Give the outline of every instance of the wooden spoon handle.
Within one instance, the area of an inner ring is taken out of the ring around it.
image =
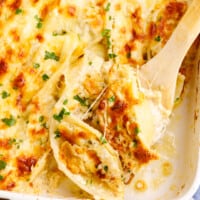
[[[169,78],[174,76],[176,77],[180,66],[186,54],[192,43],[198,35],[200,31],[200,0],[193,0],[192,4],[190,6],[183,17],[177,26],[172,35],[164,47],[157,56],[156,56],[141,69],[146,69],[147,71],[151,71],[155,76],[155,72],[156,72],[160,75],[166,75],[159,78],[157,80],[161,79],[161,83],[170,81],[173,78]],[[153,79],[154,75],[153,77],[152,75],[152,81]]]
[[[200,0],[193,0],[192,4],[190,6],[174,31],[171,37],[161,52],[160,51],[159,58],[163,61],[165,61],[166,71],[168,74],[169,72],[170,67],[171,69],[173,74],[178,74],[175,72],[178,72],[180,66],[188,50],[200,32]]]
[[[141,71],[142,75],[146,80],[154,89],[163,88],[168,92],[168,101],[172,101],[169,103],[172,104],[173,99],[176,86],[176,82],[178,73],[182,62],[188,50],[200,32],[200,0],[193,0],[193,1],[177,26],[172,35],[164,47],[156,56],[143,66],[141,67]]]

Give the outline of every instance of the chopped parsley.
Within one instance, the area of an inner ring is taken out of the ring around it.
[[[4,118],[0,120],[5,124],[10,127],[15,125],[16,123],[16,119],[14,119],[14,118],[11,114],[10,118]]]
[[[10,94],[8,92],[4,91],[3,90],[1,94],[2,98],[3,99],[4,99],[10,96]]]
[[[8,143],[10,144],[8,145],[11,145],[15,143],[16,141],[16,139],[14,137],[13,139],[9,139]]]
[[[59,130],[57,130],[54,132],[55,136],[54,138],[60,138],[61,134]]]
[[[110,33],[112,31],[109,29],[104,29],[101,33],[103,37],[110,37]]]
[[[20,144],[24,141],[21,139],[18,140],[18,141],[14,138],[12,139],[10,139],[9,142],[10,145],[14,144],[18,150],[20,148]]]
[[[106,164],[103,168],[106,173],[108,170],[108,166]]]
[[[48,129],[48,127],[46,123],[47,122],[45,122],[41,124],[42,127],[46,129]]]
[[[90,62],[87,64],[92,65],[92,61],[88,61]]]
[[[154,41],[160,42],[161,41],[161,37],[159,35],[154,38],[156,40]]]
[[[0,176],[0,180],[1,182],[4,178],[1,174]]]
[[[50,78],[49,77],[47,74],[43,74],[42,77],[43,80],[46,81]]]
[[[127,52],[126,56],[129,60],[131,57],[131,52]]]
[[[65,105],[69,102],[68,101],[66,98],[63,102],[63,105]]]
[[[74,96],[73,99],[77,101],[83,106],[84,106],[88,107],[87,98],[83,97],[81,97],[78,95]]]
[[[93,180],[91,179],[87,180],[86,181],[86,185],[91,185],[93,182]]]
[[[35,69],[39,68],[40,66],[40,64],[38,63],[34,63],[33,66]]]
[[[54,36],[59,36],[67,34],[67,31],[63,30],[59,32],[57,31],[55,31],[51,34]]]
[[[39,118],[39,122],[43,122],[44,120],[44,116],[40,116]]]
[[[53,52],[45,51],[45,54],[44,59],[46,60],[51,59],[52,60],[59,61],[59,56],[58,56]]]
[[[180,101],[180,97],[177,97],[174,102],[176,104]]]
[[[61,121],[65,115],[70,115],[70,112],[68,112],[64,109],[66,108],[62,108],[62,109],[58,114],[54,114],[53,117],[53,118],[59,122],[61,122]]]
[[[16,16],[17,15],[22,13],[22,9],[18,8],[17,8],[15,12]]]
[[[111,30],[109,29],[104,29],[101,33],[102,37],[104,37],[106,41],[107,46],[109,49],[111,45],[110,36],[111,38],[110,34]]]
[[[113,59],[117,57],[117,55],[113,53],[109,53],[111,54],[108,54],[108,57],[111,59]]]
[[[109,20],[113,19],[112,18],[112,16],[109,16]]]
[[[134,129],[135,136],[136,134],[137,136],[140,132],[139,126],[138,128],[137,125]]]
[[[115,96],[110,96],[112,97],[108,98],[108,102],[113,103],[111,102],[115,102]]]
[[[107,13],[110,9],[111,3],[109,2],[104,9]]]
[[[34,17],[36,20],[37,21],[36,28],[40,29],[41,28],[42,28],[43,23],[42,25],[43,20],[42,19],[37,16],[39,15],[35,15]]]
[[[137,147],[138,143],[136,139],[134,139],[133,142],[133,147]]]
[[[0,170],[1,170],[5,169],[7,164],[6,163],[5,161],[1,160],[0,161]]]
[[[102,135],[101,134],[100,141],[102,144],[106,144],[107,142],[106,138]]]

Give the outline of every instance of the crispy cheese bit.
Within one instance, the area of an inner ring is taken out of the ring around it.
[[[23,176],[28,175],[31,173],[32,169],[33,166],[34,168],[35,164],[36,166],[37,160],[35,157],[31,156],[30,157],[24,156],[20,156],[19,158],[18,156],[16,160],[17,164],[18,172],[19,176]]]
[[[6,73],[8,70],[8,66],[5,60],[1,59],[0,60],[0,77],[5,74],[6,74]]]
[[[20,7],[21,3],[21,0],[13,0],[15,1],[10,1],[12,2],[8,4],[8,5],[11,10],[15,10]]]
[[[3,139],[0,139],[0,149],[8,149],[6,150],[11,149],[12,145],[10,142],[10,139],[5,139],[7,138]]]
[[[74,5],[70,5],[67,7],[67,11],[69,15],[69,16],[74,17],[76,14],[76,7]]]
[[[44,40],[44,37],[40,34],[38,34],[37,33],[36,38],[41,44]]]
[[[14,79],[13,84],[13,88],[15,89],[19,89],[24,87],[25,85],[25,77],[23,73],[21,73]]]

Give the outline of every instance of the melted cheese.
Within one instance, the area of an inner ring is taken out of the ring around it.
[[[124,186],[121,177],[121,165],[119,161],[118,156],[113,150],[109,144],[102,144],[100,139],[101,133],[93,129],[82,122],[72,116],[66,116],[59,124],[54,118],[51,122],[50,139],[56,161],[57,160],[59,168],[69,177],[74,181],[82,188],[86,191],[91,194],[96,198],[122,199],[124,194]],[[59,112],[59,107],[60,106],[56,105],[57,109],[55,111]]]

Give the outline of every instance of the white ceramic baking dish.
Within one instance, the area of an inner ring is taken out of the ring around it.
[[[125,200],[142,200],[146,199],[151,200],[190,200],[200,184],[200,153],[199,149],[200,143],[200,101],[200,49],[197,55],[195,65],[191,73],[190,81],[188,82],[184,91],[183,99],[180,104],[175,109],[172,116],[172,119],[166,131],[165,135],[155,146],[162,156],[160,160],[155,161],[144,167],[143,167],[135,177],[133,181],[126,189],[125,196]],[[59,197],[55,195],[49,197],[21,194],[4,191],[0,191],[0,198],[16,200],[34,200],[65,199],[69,200],[78,198],[70,197]],[[67,194],[68,185],[66,185],[65,189]]]
[[[125,199],[144,200],[144,199],[153,200],[190,200],[200,184],[200,118],[199,114],[200,110],[200,47],[198,53],[197,51],[195,62],[191,72],[189,75],[189,81],[185,86],[182,103],[176,107],[173,113],[171,121],[166,131],[165,136],[160,140],[156,146],[156,149],[163,155],[161,159],[152,163],[140,170],[140,171],[136,176],[131,186],[127,189]]]

